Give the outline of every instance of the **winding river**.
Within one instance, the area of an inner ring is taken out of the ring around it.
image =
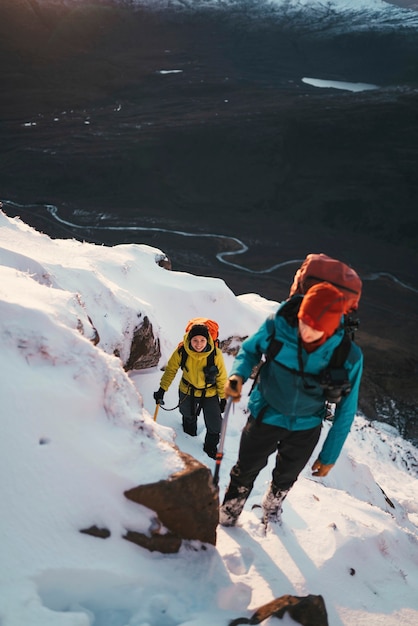
[[[184,237],[223,240],[238,248],[222,252],[215,254],[216,258],[219,262],[243,272],[245,272],[256,275],[263,275],[271,273],[280,268],[291,265],[298,267],[304,259],[293,259],[281,262],[267,268],[259,270],[254,270],[243,265],[228,260],[228,257],[234,257],[238,255],[246,253],[249,249],[247,245],[241,240],[235,237],[213,233],[195,233],[178,230],[159,227],[121,225],[121,226],[77,224],[61,217],[56,206],[49,204],[44,205],[47,212],[54,220],[63,225],[75,230],[118,231],[143,232],[157,232]],[[418,289],[417,289],[405,283],[392,274],[386,272],[376,271],[360,277],[364,281],[372,281],[382,279],[389,279],[404,289],[418,294]],[[9,200],[3,200],[3,204],[16,208],[21,208],[28,209],[30,205],[21,205]]]

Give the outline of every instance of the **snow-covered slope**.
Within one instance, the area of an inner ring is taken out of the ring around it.
[[[263,533],[253,504],[258,504],[269,480],[271,464],[260,474],[237,529],[218,529],[217,547],[185,546],[178,555],[153,554],[121,539],[126,528],[141,530],[149,527],[149,511],[125,499],[122,492],[135,485],[162,479],[182,466],[171,441],[206,464],[202,446],[205,428],[201,422],[196,439],[183,434],[178,410],[160,410],[155,423],[151,416],[155,407],[152,396],[162,374],[159,368],[126,374],[115,349],[126,355],[138,316],[147,315],[162,343],[161,367],[182,336],[187,319],[199,314],[218,320],[222,339],[252,333],[277,304],[250,293],[237,298],[222,281],[163,269],[156,262],[164,252],[144,245],[100,246],[68,240],[52,240],[0,212],[0,339],[2,427],[0,454],[1,515],[0,522],[0,624],[4,626],[224,626],[234,617],[250,615],[256,607],[280,595],[323,595],[331,625],[412,626],[418,620],[418,564],[417,451],[392,430],[358,416],[338,463],[326,479],[312,479],[308,465],[284,504],[284,527]],[[221,498],[237,453],[240,432],[246,418],[246,396],[230,415],[220,477]],[[82,534],[78,530],[94,524],[111,529],[112,535],[105,540]],[[166,395],[166,409],[172,409],[178,401],[175,383]],[[285,626],[295,623],[287,616],[280,622]],[[96,346],[93,326],[101,337]],[[224,356],[229,369],[233,357]]]

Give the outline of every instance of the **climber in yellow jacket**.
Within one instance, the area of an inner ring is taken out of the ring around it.
[[[216,346],[206,325],[196,324],[185,334],[183,342],[171,355],[160,382],[160,388],[153,394],[155,401],[159,404],[163,404],[163,397],[173,381],[180,367],[183,373],[179,386],[179,409],[182,416],[183,431],[191,436],[197,436],[197,419],[202,409],[206,428],[206,434],[203,449],[209,457],[216,458],[217,448],[221,432],[222,416],[226,402],[224,389],[227,379],[227,373],[221,350]]]

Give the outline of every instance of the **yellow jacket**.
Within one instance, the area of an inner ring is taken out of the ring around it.
[[[179,385],[179,390],[186,394],[190,394],[194,387],[194,395],[198,397],[202,395],[202,391],[206,389],[205,396],[210,397],[217,395],[220,399],[225,397],[224,388],[227,378],[227,373],[222,353],[220,349],[215,346],[211,337],[209,336],[208,344],[209,350],[198,353],[191,348],[189,343],[188,334],[184,335],[184,348],[188,356],[184,367],[182,378]],[[175,377],[181,364],[182,356],[181,349],[176,348],[172,354],[168,362],[160,382],[160,387],[167,391]],[[204,369],[207,364],[208,355],[215,350],[214,363],[218,370],[216,377],[216,385],[206,386]]]

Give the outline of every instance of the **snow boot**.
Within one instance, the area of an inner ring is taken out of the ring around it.
[[[234,526],[236,523],[238,518],[242,511],[250,492],[248,487],[240,486],[238,487],[228,488],[227,492],[225,495],[224,501],[219,512],[219,523],[223,526]]]
[[[205,443],[203,447],[203,450],[210,458],[215,459],[216,459],[217,452],[217,448],[215,446],[214,448],[209,446]]]
[[[262,504],[263,514],[263,522],[266,526],[269,523],[273,523],[281,525],[282,521],[281,517],[282,513],[282,504],[287,495],[290,490],[279,490],[272,482],[269,488],[263,498]]]
[[[204,444],[203,449],[206,454],[211,458],[216,459],[217,448],[219,441],[220,435],[216,433],[208,433],[207,431]]]

